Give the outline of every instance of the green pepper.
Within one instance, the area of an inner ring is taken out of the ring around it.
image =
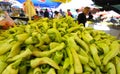
[[[83,72],[81,63],[79,57],[79,56],[75,50],[74,48],[70,48],[71,52],[73,56],[74,66],[75,73],[82,73]]]
[[[62,50],[65,46],[65,44],[63,42],[59,44],[59,45],[52,49],[47,51],[41,51],[43,52],[39,51],[34,50],[36,51],[33,51],[33,55],[37,56],[38,57],[44,57],[48,56],[57,51],[58,51]]]
[[[18,68],[20,64],[22,59],[21,58],[12,63],[7,66],[2,73],[3,74],[18,74],[18,70],[20,70]]]
[[[58,65],[62,60],[63,56],[63,53],[59,51],[56,51],[54,56],[53,59]]]
[[[113,41],[111,45],[110,46],[110,50],[105,56],[103,59],[103,64],[106,65],[109,61],[110,60],[118,54],[119,52],[120,45],[119,45],[118,41]]]
[[[47,57],[43,57],[41,58],[36,58],[30,61],[30,64],[32,68],[34,68],[42,64],[48,64],[55,68],[55,69],[59,69],[59,68],[58,64],[51,59]]]
[[[37,67],[33,70],[33,74],[42,74],[42,72],[40,68],[38,67]]]
[[[2,73],[5,68],[6,68],[8,64],[0,60],[0,74]]]
[[[98,56],[98,52],[97,48],[95,44],[91,44],[90,47],[90,49],[91,53],[96,65],[100,66],[101,64],[100,57]]]
[[[45,74],[56,74],[55,69],[54,68],[50,68],[50,70]]]
[[[116,71],[115,65],[111,62],[107,63],[107,64],[105,68],[106,69],[108,74],[117,74]]]

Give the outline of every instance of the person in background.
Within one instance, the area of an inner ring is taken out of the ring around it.
[[[53,12],[55,13],[54,18],[60,19],[59,18],[63,16],[57,11]]]
[[[44,13],[44,17],[50,18],[49,17],[49,13],[47,8]]]
[[[96,22],[98,22],[103,21],[103,17],[102,19],[103,15],[102,14],[100,15],[96,18]]]
[[[84,28],[87,21],[87,18],[86,17],[90,11],[90,7],[85,7],[82,12],[82,13],[79,14],[77,19],[79,24],[82,23],[84,26]]]
[[[76,11],[75,14],[74,18],[75,20],[76,21],[78,17],[79,11],[79,9],[74,10]]]
[[[65,13],[61,8],[59,11],[63,18],[64,16],[65,18]]]
[[[52,9],[50,9],[49,16],[51,18],[55,17],[54,16],[54,13]]]
[[[67,11],[68,16],[74,17],[73,16],[71,12],[69,8]]]
[[[42,9],[40,11],[40,16],[43,17],[44,17],[44,13]]]
[[[10,17],[6,11],[4,11],[0,10],[0,27],[5,30],[9,28],[10,27],[16,26],[15,25],[14,20]]]

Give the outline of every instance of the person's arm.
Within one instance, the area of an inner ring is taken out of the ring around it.
[[[88,20],[94,19],[93,18],[93,16],[90,12],[87,19]]]

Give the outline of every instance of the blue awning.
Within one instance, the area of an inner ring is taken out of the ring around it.
[[[0,6],[1,4],[4,5],[13,5],[9,2],[0,1]]]
[[[35,6],[46,7],[52,8],[56,8],[62,3],[58,2],[53,2],[50,0],[45,0],[45,2],[41,2],[41,0],[31,0]],[[25,2],[27,0],[16,0],[19,1],[21,3]]]

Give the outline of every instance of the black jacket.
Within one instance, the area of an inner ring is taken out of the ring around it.
[[[86,15],[83,13],[81,13],[79,14],[77,19],[79,24],[82,23],[85,27],[85,24],[87,20]]]

